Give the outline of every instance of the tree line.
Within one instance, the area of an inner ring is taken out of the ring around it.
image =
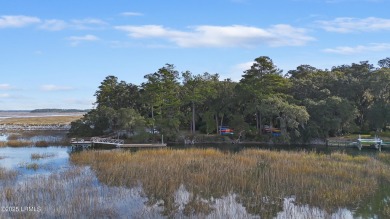
[[[88,112],[83,118],[72,123],[69,134],[75,136],[88,136],[105,135],[124,131],[130,133],[140,133],[146,130],[162,133],[172,140],[176,139],[183,130],[194,135],[199,133],[210,134],[218,134],[220,126],[229,126],[250,140],[267,140],[274,138],[281,142],[306,142],[314,138],[324,138],[356,132],[382,132],[389,129],[390,117],[390,57],[380,60],[377,67],[367,61],[337,66],[323,70],[307,65],[301,65],[285,74],[273,63],[272,59],[266,56],[260,56],[254,60],[253,65],[243,73],[242,78],[238,83],[229,79],[221,80],[218,74],[194,74],[189,71],[180,72],[171,64],[166,64],[155,72],[144,76],[145,82],[139,85],[120,81],[114,76],[108,76],[103,80],[95,93],[96,100],[94,109]],[[276,137],[264,132],[264,127],[278,128],[280,136]]]
[[[64,109],[50,108],[47,108],[43,109],[36,109],[29,111],[32,113],[77,113],[88,112],[89,110],[72,109]]]

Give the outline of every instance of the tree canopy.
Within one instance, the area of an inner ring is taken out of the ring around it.
[[[70,135],[99,135],[122,132],[135,133],[150,130],[161,133],[173,140],[179,136],[181,131],[192,133],[219,134],[218,126],[228,126],[240,133],[244,132],[247,139],[273,140],[284,142],[298,141],[304,142],[314,138],[325,138],[353,132],[379,132],[389,129],[390,119],[390,57],[380,60],[377,67],[367,61],[345,65],[335,66],[330,70],[318,69],[309,65],[301,65],[283,75],[270,58],[264,55],[254,59],[253,65],[243,72],[242,78],[238,83],[227,79],[221,80],[218,74],[203,73],[195,74],[187,70],[180,73],[173,64],[166,64],[155,72],[144,76],[145,82],[140,85],[120,81],[114,76],[107,76],[102,82],[95,94],[96,100],[94,109],[90,111],[81,119],[72,124]],[[280,135],[274,136],[269,130],[277,129]]]

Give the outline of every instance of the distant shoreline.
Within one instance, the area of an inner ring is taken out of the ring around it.
[[[0,110],[0,112],[31,112],[31,110]]]
[[[0,112],[13,112],[30,113],[79,113],[88,112],[91,110],[89,109],[35,109],[33,110],[0,110]]]
[[[91,110],[72,109],[35,109],[29,112],[34,113],[77,113],[88,112]]]
[[[86,112],[38,112],[32,113],[29,111],[0,111],[0,126],[4,125],[7,126],[25,126],[58,125],[70,125],[71,122],[81,118]],[[7,127],[3,127],[2,129],[7,129]]]

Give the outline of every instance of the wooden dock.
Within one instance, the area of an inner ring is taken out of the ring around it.
[[[327,140],[326,142],[326,146],[335,147],[355,147],[357,146],[357,142],[352,141],[348,140]]]
[[[380,151],[381,151],[382,146],[383,142],[381,139],[376,136],[372,139],[363,139],[359,134],[359,138],[357,139],[358,143],[357,145],[360,151],[364,146],[373,146]]]
[[[83,139],[72,139],[71,142],[72,147],[75,148],[87,148],[91,146],[92,145],[92,141],[87,141]]]
[[[355,141],[349,140],[327,140],[326,144],[327,146],[340,147],[357,147],[360,151],[364,148],[377,148],[380,152],[382,148],[387,148],[390,146],[390,142],[383,142],[383,140],[378,137],[372,138],[362,138],[359,134],[359,138]]]

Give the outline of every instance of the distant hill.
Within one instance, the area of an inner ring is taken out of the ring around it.
[[[35,109],[29,112],[34,113],[70,113],[83,112],[87,112],[91,110],[70,109]]]

